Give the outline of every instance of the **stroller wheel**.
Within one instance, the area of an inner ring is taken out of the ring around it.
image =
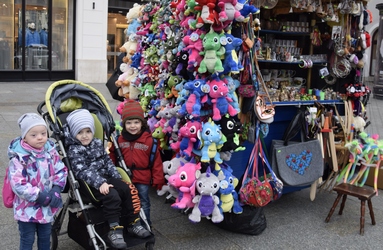
[[[146,249],[149,250],[153,250],[154,248],[154,243],[152,242],[147,242],[145,245]]]
[[[58,238],[57,231],[53,229],[52,231],[51,229],[51,241],[50,245],[51,245],[50,249],[52,250],[56,250],[58,246]]]

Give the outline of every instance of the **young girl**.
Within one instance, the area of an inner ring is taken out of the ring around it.
[[[122,121],[122,132],[118,139],[118,144],[121,150],[125,162],[128,168],[130,168],[133,174],[132,181],[138,190],[141,204],[147,218],[149,225],[151,225],[150,214],[150,208],[149,189],[150,185],[155,186],[159,191],[165,183],[162,160],[158,148],[154,160],[152,169],[149,168],[149,161],[153,140],[152,136],[148,129],[147,122],[144,117],[144,113],[139,103],[133,100],[128,100],[123,108],[121,113]],[[110,149],[110,156],[115,164],[117,161],[114,145]]]
[[[70,135],[66,136],[66,143],[69,147],[68,152],[68,157],[71,162],[73,171],[76,178],[84,180],[90,187],[95,198],[101,201],[103,205],[102,207],[105,219],[108,221],[110,228],[108,235],[109,244],[114,248],[121,249],[126,249],[126,244],[123,237],[123,224],[128,225],[127,232],[139,238],[146,238],[152,234],[139,223],[140,201],[135,187],[132,183],[130,185],[123,181],[121,176],[106,152],[103,143],[100,139],[94,137],[95,127],[93,118],[89,111],[84,109],[79,109],[70,113],[67,120],[70,131]],[[126,215],[126,222],[120,224],[120,215]]]
[[[50,250],[51,223],[54,220],[54,216],[62,205],[62,202],[60,194],[66,184],[67,170],[66,166],[61,162],[60,157],[55,148],[54,142],[48,140],[48,133],[46,123],[42,117],[34,113],[26,113],[19,118],[18,123],[21,130],[21,136],[13,140],[8,147],[8,156],[10,160],[8,173],[11,186],[15,196],[13,204],[14,217],[18,222],[20,237],[20,245],[19,249],[26,250],[32,250],[35,238],[35,233],[37,233],[37,245],[39,250]]]

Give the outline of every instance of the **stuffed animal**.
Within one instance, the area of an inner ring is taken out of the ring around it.
[[[234,116],[237,114],[237,110],[232,106],[230,104],[233,100],[227,96],[227,95],[229,91],[227,86],[226,83],[217,77],[215,77],[207,83],[210,87],[209,96],[212,99],[210,100],[213,105],[213,120],[217,121],[221,119],[221,116],[225,115],[227,112],[230,116]]]
[[[222,133],[220,129],[219,125],[216,124],[209,118],[208,122],[202,124],[202,131],[198,131],[198,135],[197,133],[199,139],[202,143],[202,148],[200,152],[201,158],[201,162],[209,162],[211,158],[212,160],[213,158],[216,163],[222,163],[222,160],[218,151],[223,145],[224,141],[222,139]]]
[[[256,14],[260,13],[260,9],[256,8],[253,4],[249,4],[249,2],[245,0],[238,0],[237,4],[235,5],[236,9],[238,9],[239,10],[241,15],[246,19],[241,21],[245,22],[248,21],[250,13],[251,14]]]
[[[189,91],[189,95],[187,100],[182,106],[180,110],[178,111],[180,115],[186,115],[186,112],[194,117],[199,117],[202,104],[206,102],[207,100],[207,93],[209,93],[209,88],[207,84],[205,79],[194,79],[196,80],[186,82],[183,86],[183,89]]]
[[[194,207],[193,199],[195,195],[195,183],[198,176],[200,175],[201,163],[195,163],[194,160],[191,161],[184,164],[181,161],[181,166],[177,170],[175,174],[171,175],[168,179],[168,183],[172,185],[178,189],[181,193],[179,200],[171,205],[171,207],[181,209],[190,208]]]
[[[183,155],[190,157],[198,139],[197,135],[199,130],[201,130],[202,126],[200,122],[193,120],[189,120],[191,121],[186,122],[180,129],[178,133],[178,141],[169,145],[174,150],[180,150],[180,154]]]
[[[189,220],[196,223],[201,221],[201,217],[205,217],[210,220],[214,223],[220,223],[224,218],[222,213],[218,205],[220,201],[217,195],[215,195],[220,188],[219,183],[225,177],[221,171],[218,177],[211,172],[210,167],[208,167],[206,173],[202,173],[198,178],[196,182],[196,188],[199,194],[194,197],[192,201],[195,205],[192,212],[189,216]]]
[[[228,33],[225,33],[226,39],[224,40],[226,40],[223,44],[225,49],[224,68],[223,74],[227,75],[227,74],[231,73],[234,74],[238,74],[242,69],[243,71],[243,67],[241,63],[238,58],[236,50],[237,50],[241,47],[242,43],[242,39],[237,38],[232,35]]]
[[[176,174],[177,170],[181,165],[181,161],[184,165],[186,162],[185,158],[179,157],[175,157],[171,159],[171,160],[163,162],[163,171],[165,175],[165,179],[168,180],[170,176]],[[165,194],[168,193],[170,194],[165,199],[169,199],[173,197],[176,198],[176,202],[178,202],[179,194],[178,189],[168,183],[168,184],[163,186],[162,189],[157,191],[157,195],[161,196]]]
[[[223,173],[225,177],[224,179],[220,180],[219,187],[217,194],[220,200],[220,204],[219,205],[223,212],[232,212],[236,214],[240,214],[244,211],[240,204],[238,198],[238,194],[235,189],[239,182],[238,178],[235,177],[232,173],[233,171],[230,166],[226,165],[220,166],[216,163],[214,173],[215,175],[219,176],[219,173]]]
[[[243,21],[245,19],[244,18],[238,10],[234,7],[237,3],[237,0],[220,0],[218,1],[218,5],[221,9],[221,11],[219,14],[219,19],[218,19],[220,22],[231,21],[235,20],[239,22]]]
[[[203,33],[202,32],[200,28],[189,35],[184,37],[183,39],[183,43],[185,44],[184,50],[188,51],[189,55],[188,62],[187,70],[191,71],[197,68],[202,60],[203,58],[200,54],[200,53],[203,49],[203,44],[202,40],[199,36]]]
[[[160,148],[163,150],[167,150],[168,148],[167,142],[166,135],[162,130],[162,127],[157,127],[157,129],[156,127],[152,133],[153,138],[155,138],[159,139],[160,143]]]
[[[200,55],[204,56],[203,60],[202,60],[198,69],[198,73],[206,73],[207,71],[211,73],[223,72],[224,70],[222,64],[221,57],[225,52],[225,48],[221,44],[221,37],[226,36],[223,34],[220,35],[217,33],[213,31],[215,30],[211,29],[206,35],[202,35],[203,37],[203,43],[204,51],[200,51]]]
[[[228,92],[227,96],[232,99],[232,103],[231,101],[230,104],[238,113],[240,112],[238,95],[236,94],[236,90],[240,85],[240,84],[239,80],[235,79],[234,79],[230,76],[225,76],[222,78],[222,82],[223,81],[227,84],[229,92]]]
[[[200,11],[199,23],[206,24],[213,24],[215,20],[215,12],[216,0],[196,0],[197,6],[196,5],[194,9]]]
[[[235,151],[233,152],[242,151],[246,149],[246,148],[240,145],[240,142],[239,135],[241,131],[242,125],[241,123],[232,117],[227,114],[220,119],[219,123],[224,139],[225,142],[220,150],[221,151],[223,152],[228,151]]]

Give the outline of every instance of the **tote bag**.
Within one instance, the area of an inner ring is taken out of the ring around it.
[[[298,142],[290,143],[285,146],[283,141],[273,140],[272,145],[272,164],[274,172],[278,175],[285,185],[294,186],[301,186],[313,183],[315,181],[323,175],[324,169],[324,164],[321,151],[321,145],[318,139],[307,141],[308,142]]]

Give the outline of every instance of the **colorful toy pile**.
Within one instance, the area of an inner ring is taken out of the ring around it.
[[[163,163],[169,185],[164,187],[160,194],[170,193],[170,197],[175,195],[176,201],[171,207],[181,209],[194,208],[189,218],[193,222],[199,222],[201,216],[209,218],[216,223],[223,221],[223,212],[241,213],[242,209],[239,205],[234,183],[238,184],[238,179],[230,174],[234,171],[223,162],[230,159],[231,153],[246,150],[241,144],[242,125],[237,117],[240,112],[240,98],[235,91],[243,74],[251,75],[251,72],[244,72],[243,62],[249,60],[252,50],[242,45],[242,34],[252,26],[253,14],[259,13],[258,9],[242,0],[183,0],[179,1],[163,1],[159,3],[135,4],[126,15],[129,26],[126,30],[126,34],[129,39],[124,46],[127,54],[121,67],[123,73],[115,84],[121,88],[119,94],[125,98],[139,101],[148,117],[148,123],[154,137],[159,138],[161,150],[174,150],[176,158]],[[255,81],[248,77],[248,84],[254,88]]]

